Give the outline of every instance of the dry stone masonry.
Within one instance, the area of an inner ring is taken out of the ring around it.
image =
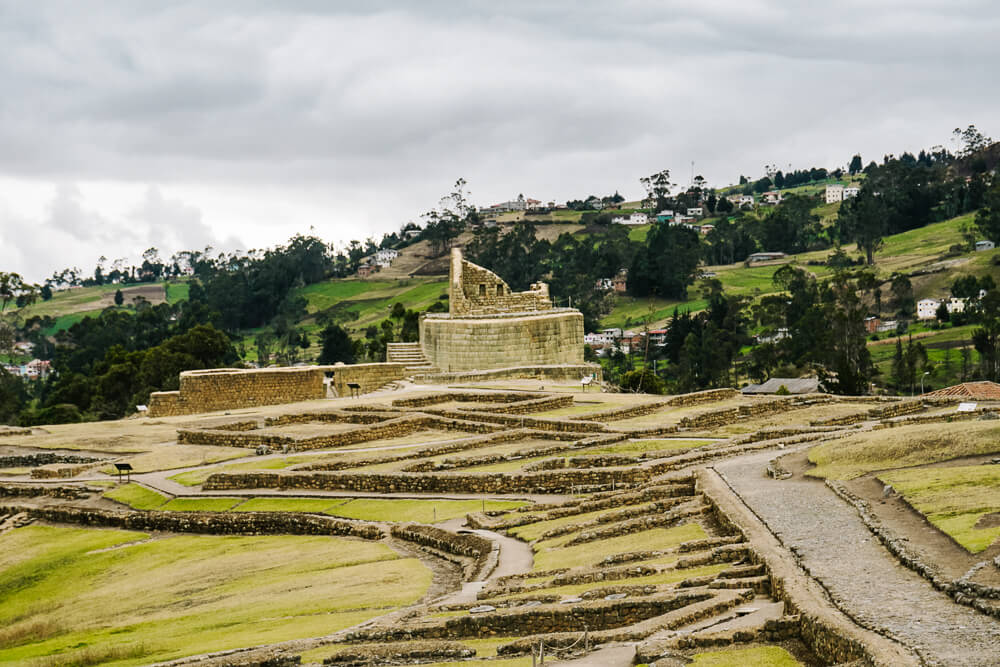
[[[489,271],[464,260],[459,249],[454,249],[450,260],[449,314],[428,314],[422,317],[420,324],[420,342],[425,355],[435,367],[446,373],[474,370],[551,365],[571,365],[583,367],[583,315],[575,309],[553,309],[545,283],[534,284],[528,292],[514,293],[502,279]]]

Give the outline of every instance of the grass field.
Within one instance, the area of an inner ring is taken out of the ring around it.
[[[192,497],[179,497],[171,500],[158,509],[165,511],[192,512],[223,512],[231,509],[241,502],[241,499],[235,498],[211,497],[198,498]]]
[[[331,515],[354,519],[376,521],[406,522],[411,521],[425,523],[439,522],[463,516],[471,512],[481,511],[484,507],[488,510],[506,510],[515,509],[527,503],[518,501],[442,500],[375,499],[356,499],[331,508],[326,513]]]
[[[658,528],[569,547],[551,547],[542,542],[535,545],[536,551],[533,570],[537,571],[593,565],[609,555],[634,551],[653,550],[663,550],[688,541],[707,538],[707,534],[698,524],[689,523],[671,528]]]
[[[348,499],[336,498],[282,498],[258,497],[250,499],[234,508],[233,511],[242,512],[258,511],[263,512],[292,512],[321,513],[336,506],[345,503]]]
[[[905,498],[907,502],[928,519],[931,523],[950,536],[970,552],[977,553],[989,547],[1000,535],[1000,521],[993,523],[992,527],[975,527],[984,515],[1000,513],[1000,466],[992,465],[940,467],[900,470],[879,475],[880,480],[889,484]]]
[[[694,655],[689,667],[798,667],[802,664],[783,648],[775,646],[763,646],[765,647],[735,648],[699,653]]]
[[[135,483],[128,483],[103,493],[103,497],[116,501],[138,510],[149,510],[159,508],[167,502],[168,498],[156,491],[144,487]]]
[[[819,478],[850,479],[875,471],[912,467],[968,456],[1000,452],[1000,426],[991,421],[971,421],[958,425],[951,423],[936,423],[906,426],[861,433],[819,445],[809,451],[809,460],[817,466],[806,473]]]
[[[48,655],[51,659],[36,664],[55,665],[87,664],[140,665],[206,652],[328,634],[418,600],[430,584],[431,573],[415,559],[400,559],[383,544],[330,537],[255,537],[178,535],[153,539],[139,532],[28,525],[0,536],[0,664],[21,665]]]

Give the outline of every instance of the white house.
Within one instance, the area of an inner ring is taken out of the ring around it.
[[[754,204],[754,199],[753,195],[749,194],[743,194],[739,195],[738,204],[739,207],[748,206],[752,207]]]
[[[629,225],[636,226],[648,224],[648,216],[646,213],[638,212],[634,212],[630,216],[626,217],[619,216],[612,219],[612,222],[616,224]]]
[[[782,193],[776,190],[774,191],[770,191],[763,193],[762,198],[762,203],[770,205],[774,205],[778,204],[782,201],[783,197]]]
[[[699,230],[702,235],[706,235],[710,233],[710,232],[714,230],[715,226],[711,224],[704,224],[699,227]]]
[[[699,216],[699,217],[704,215],[703,207],[688,207],[687,210],[687,215],[690,216]]]
[[[917,302],[917,318],[921,320],[935,319],[937,310],[941,304],[940,300],[927,298],[929,299],[923,299]]]
[[[976,252],[983,251],[992,250],[996,247],[993,241],[987,240],[976,241],[975,248]]]
[[[850,198],[857,197],[860,191],[860,188],[855,186],[848,186],[843,188],[843,199],[845,200]]]
[[[946,303],[946,307],[949,314],[954,313],[960,313],[964,312],[967,299],[955,297],[950,297]]]
[[[826,185],[825,194],[825,203],[830,204],[843,201],[845,197],[845,189],[843,185],[837,184]]]
[[[374,256],[374,263],[380,267],[385,268],[390,266],[393,260],[397,258],[399,254],[397,250],[393,249],[381,249],[376,252]]]
[[[876,329],[879,333],[892,331],[893,332],[897,329],[898,325],[898,320],[884,320],[877,325]]]

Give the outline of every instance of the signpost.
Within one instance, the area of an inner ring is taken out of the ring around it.
[[[121,477],[124,472],[127,476],[127,481],[131,482],[130,481],[130,474],[133,469],[132,465],[128,463],[114,463],[116,469],[117,469],[119,480],[119,484],[121,481]]]

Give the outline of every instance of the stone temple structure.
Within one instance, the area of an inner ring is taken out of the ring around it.
[[[424,354],[433,366],[443,372],[538,366],[583,366],[584,327],[582,313],[570,308],[553,308],[546,283],[535,283],[526,292],[512,292],[507,283],[494,273],[463,259],[460,249],[452,249],[449,276],[449,313],[426,314],[420,322],[420,345]]]

